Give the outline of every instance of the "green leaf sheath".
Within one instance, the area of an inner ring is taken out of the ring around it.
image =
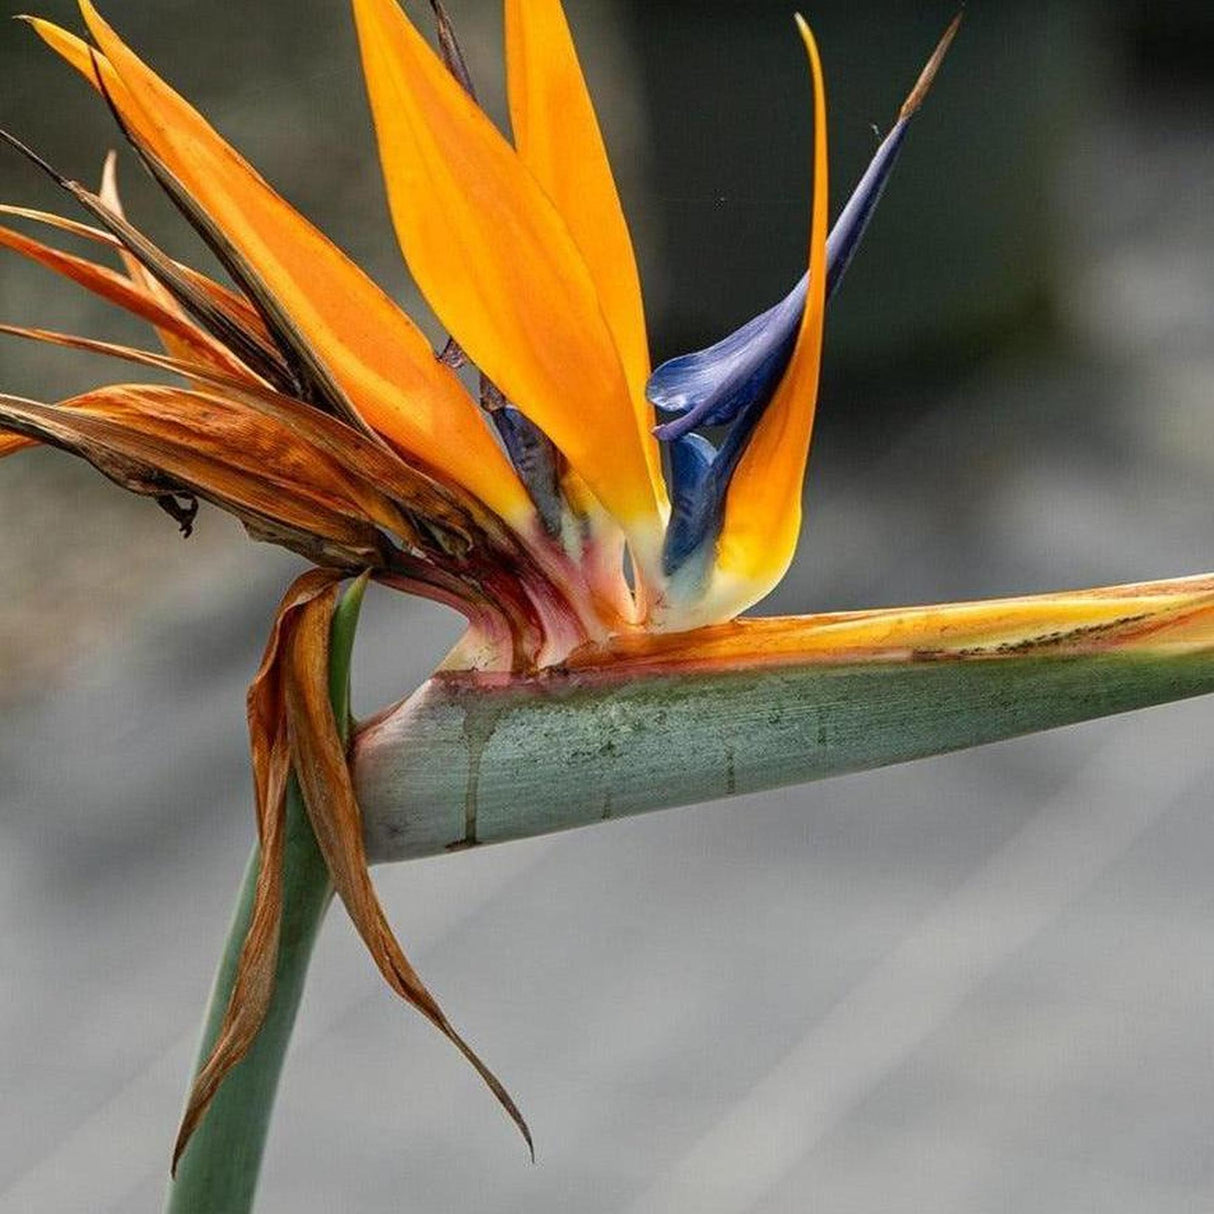
[[[456,846],[501,841],[586,825],[600,820],[832,776],[956,750],[1214,690],[1214,651],[1110,651],[1074,657],[1014,657],[835,664],[825,663],[622,675],[609,669],[515,681],[469,674],[437,675],[403,704],[366,726],[355,740],[354,769],[369,855],[374,863],[438,853]]]
[[[166,1205],[169,1214],[243,1214],[251,1209],[278,1085],[315,941],[332,896],[332,886],[313,834],[296,780],[291,776],[287,796],[287,837],[284,860],[284,907],[273,997],[264,1025],[249,1052],[226,1079],[178,1164],[176,1179],[170,1183]],[[258,862],[256,847],[249,861],[211,996],[195,1071],[206,1060],[223,1020],[250,914]],[[345,593],[335,612],[331,629],[330,689],[336,717],[343,730],[348,730],[351,653],[365,584],[361,578]]]

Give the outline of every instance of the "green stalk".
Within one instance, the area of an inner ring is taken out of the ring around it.
[[[313,949],[333,892],[326,867],[317,846],[296,780],[292,776],[287,795],[287,835],[284,859],[283,915],[273,997],[263,1026],[246,1056],[227,1077],[180,1160],[165,1203],[168,1214],[242,1214],[251,1210],[277,1089]],[[259,855],[255,846],[246,871],[212,991],[195,1072],[207,1058],[218,1033],[228,1003],[252,907]],[[366,581],[356,581],[338,604],[332,623],[330,653],[330,693],[338,725],[348,737],[351,653]]]
[[[1214,691],[1214,649],[1174,652],[1105,652],[1063,657],[1024,656],[859,663],[790,662],[777,666],[729,665],[640,674],[621,668],[513,679],[471,674],[436,676],[395,709],[368,723],[355,739],[352,763],[370,861],[383,863],[589,825],[609,819],[876,768]]]

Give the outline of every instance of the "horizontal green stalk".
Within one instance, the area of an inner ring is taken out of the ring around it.
[[[1011,657],[838,664],[821,663],[641,674],[606,670],[517,680],[464,674],[434,676],[410,699],[362,729],[355,744],[354,767],[369,854],[374,862],[395,861],[465,846],[537,835],[618,817],[892,764],[1214,691],[1214,650],[1108,652],[1085,656]]]

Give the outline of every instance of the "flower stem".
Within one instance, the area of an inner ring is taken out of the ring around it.
[[[287,834],[284,859],[283,914],[273,996],[263,1026],[248,1053],[227,1077],[180,1160],[165,1203],[168,1214],[244,1214],[251,1209],[278,1084],[303,990],[309,961],[333,891],[326,866],[319,852],[295,777],[291,778],[287,795]],[[195,1071],[206,1061],[224,1018],[252,908],[259,856],[255,847],[245,874],[212,991]],[[336,717],[348,733],[350,657],[365,581],[360,578],[344,596],[333,616],[330,656],[330,693]]]
[[[283,1062],[301,998],[309,960],[332,893],[327,870],[320,855],[294,779],[288,794],[288,831],[284,862],[284,905],[274,994],[263,1025],[249,1052],[226,1079],[180,1161],[166,1201],[169,1214],[205,1214],[220,1210],[238,1214],[250,1210]],[[211,997],[196,1071],[205,1061],[218,1034],[236,974],[236,966],[248,924],[258,866],[256,847],[248,864]]]

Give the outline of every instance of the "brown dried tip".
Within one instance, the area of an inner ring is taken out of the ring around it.
[[[440,55],[444,64],[472,100],[478,100],[464,54],[456,36],[453,24],[441,0],[431,0],[431,6],[435,19]]]
[[[944,33],[899,112],[899,121],[910,118],[919,108],[931,87],[942,63],[958,31],[964,16],[963,8],[956,15]]]

